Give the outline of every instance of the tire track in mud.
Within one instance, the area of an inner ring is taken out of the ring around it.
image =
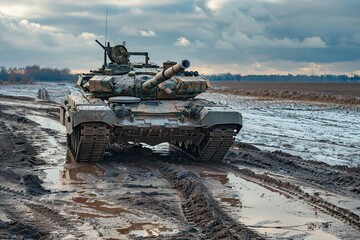
[[[162,193],[154,186],[148,184],[138,185],[134,180],[139,174],[139,180],[148,178],[148,170],[131,172],[126,164],[128,178],[123,186],[129,189],[130,193],[123,195],[118,201],[128,202],[130,206],[141,207],[143,211],[152,211],[166,219],[178,219],[188,226],[186,230],[176,234],[153,237],[157,239],[209,239],[224,238],[228,239],[263,238],[262,236],[228,216],[213,197],[211,192],[205,187],[204,182],[197,174],[186,170],[176,164],[170,164],[159,162],[155,164],[147,162],[154,172],[160,171],[159,177],[165,178],[180,195],[181,203],[181,209],[177,210],[173,205],[161,201],[160,195],[171,196],[171,193]],[[30,190],[32,181],[41,185],[39,181],[30,176],[27,183],[24,173],[21,169],[21,176],[17,177],[7,170],[0,170],[0,201],[0,217],[2,211],[12,221],[4,223],[0,219],[0,238],[16,238],[29,236],[47,238],[62,237],[70,235],[86,239],[87,233],[68,224],[74,222],[89,223],[82,219],[75,219],[75,215],[61,209],[49,200],[40,197],[48,193],[40,189],[40,192]],[[292,176],[297,179],[304,180],[322,188],[328,187],[336,192],[347,195],[358,197],[359,183],[359,171],[351,168],[330,166],[317,162],[305,161],[298,157],[279,152],[267,152],[261,151],[252,146],[244,146],[240,145],[235,146],[240,148],[240,152],[232,150],[227,154],[227,159],[235,160],[235,164],[270,172]],[[258,174],[249,169],[238,169],[238,166],[221,164],[214,166],[235,174],[244,179],[294,198],[298,201],[304,201],[327,214],[336,218],[359,230],[359,216],[348,210],[327,202],[315,195],[311,195],[301,190],[300,186],[263,174]],[[51,133],[47,132],[34,122],[28,119],[23,115],[9,115],[3,116],[3,123],[0,115],[0,129],[10,133],[9,138],[16,137],[14,146],[21,151],[25,149],[23,155],[27,154],[29,158],[18,159],[14,162],[7,162],[11,167],[31,169],[38,160],[30,158],[40,149],[35,146],[33,150],[22,147],[46,143],[46,135]],[[21,131],[32,126],[42,132],[37,136],[32,134],[22,135]],[[111,182],[109,176],[116,171],[109,168],[101,180],[109,181],[108,185],[117,181]],[[104,227],[100,222],[93,221],[91,228],[99,230]],[[58,204],[68,204],[68,209],[77,205],[66,201],[59,200]],[[144,199],[148,200],[148,205],[141,205]],[[160,160],[155,155],[151,160]],[[38,186],[34,185],[32,189],[39,190]],[[139,188],[139,192],[133,191],[135,188]],[[30,219],[22,219],[27,215]],[[156,206],[149,204],[156,202]],[[120,175],[123,171],[117,171]],[[169,159],[160,158],[165,161]],[[11,153],[8,158],[12,158]],[[115,167],[119,166],[115,162]]]
[[[10,221],[4,225],[2,232],[0,228],[0,236],[8,236],[15,239],[38,239],[47,237],[49,235],[49,231],[44,228],[44,226],[40,226],[37,221],[32,219],[25,210],[19,210],[15,208],[9,204],[5,205],[0,205],[0,207]],[[19,208],[19,206],[16,207]],[[8,237],[4,238],[5,239]]]
[[[281,151],[267,152],[269,151],[262,151],[251,145],[243,143],[237,143],[233,146],[239,149],[232,148],[228,153],[225,159],[242,166],[256,168],[263,171],[270,171],[279,174],[291,176],[315,185],[320,188],[360,199],[360,167],[335,166],[331,166],[325,163],[309,160],[305,160],[300,157],[291,155]]]
[[[14,172],[9,169],[5,171],[0,170],[0,192],[3,194],[15,199],[28,200],[32,200],[34,196],[38,196],[43,194],[47,192],[41,185],[42,181],[36,176],[30,174],[26,174],[21,176]]]
[[[76,220],[71,216],[64,216],[58,212],[57,207],[53,204],[51,199],[45,199],[50,192],[42,187],[43,181],[33,173],[36,166],[45,164],[45,162],[37,158],[40,147],[33,143],[40,139],[44,139],[39,145],[44,144],[46,136],[46,132],[36,123],[25,116],[16,112],[13,114],[0,111],[0,136],[2,144],[0,146],[0,219],[0,239],[29,239],[60,238],[67,236],[81,236],[80,231],[70,224]]]
[[[253,171],[249,169],[239,169],[238,166],[230,164],[225,164],[219,165],[217,165],[218,168],[227,170],[232,172],[245,180],[253,182],[261,186],[271,189],[287,196],[303,200],[310,205],[322,211],[328,215],[334,217],[348,225],[360,231],[360,216],[354,213],[349,210],[335,205],[329,202],[324,200],[318,196],[307,193],[303,191],[299,185],[293,184],[286,181],[277,179],[266,174],[258,174]]]
[[[81,237],[84,235],[70,223],[75,222],[71,219],[67,219],[56,211],[54,205],[51,208],[44,205],[45,203],[38,204],[37,198],[30,200],[17,200],[15,205],[13,200],[5,204],[0,204],[0,209],[10,221],[6,222],[3,222],[3,232],[0,225],[0,236],[2,234],[10,236],[17,239],[38,239],[51,237],[52,238],[62,238],[67,235],[71,235],[74,237]],[[0,238],[4,240],[8,238]]]
[[[159,170],[169,182],[180,194],[182,210],[187,220],[191,227],[196,238],[203,239],[262,239],[263,237],[254,231],[237,222],[227,215],[213,198],[199,177],[194,173],[188,171],[177,165],[158,162],[156,165]]]

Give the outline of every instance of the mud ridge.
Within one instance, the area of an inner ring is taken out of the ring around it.
[[[166,201],[159,201],[157,197],[160,195],[165,195],[154,191],[150,192],[140,191],[141,192],[136,192],[132,193],[128,192],[126,193],[120,198],[118,200],[124,201],[128,203],[131,203],[131,205],[140,207],[143,209],[147,209],[148,211],[164,217],[164,218],[168,218],[181,219],[181,216],[182,217],[177,209],[173,204]],[[140,188],[145,188],[142,186],[137,186]]]
[[[31,101],[35,101],[35,98],[23,96],[13,96],[0,94],[0,98],[7,99],[16,100]]]
[[[356,229],[360,229],[360,216],[354,213],[349,210],[335,205],[329,202],[322,199],[321,197],[309,194],[304,192],[299,185],[292,184],[286,181],[277,179],[269,176],[265,174],[258,174],[253,171],[249,169],[240,169],[234,165],[227,165],[226,169],[234,171],[238,175],[242,178],[255,183],[274,190],[285,195],[297,198],[302,199],[311,205],[331,216],[336,218],[348,225]],[[225,168],[224,165],[218,165],[219,168]]]
[[[257,169],[271,171],[285,175],[291,176],[315,185],[323,189],[330,190],[334,192],[348,195],[356,198],[360,198],[360,169],[357,167],[353,168],[344,166],[331,166],[325,163],[309,160],[305,160],[300,157],[296,156],[280,151],[268,152],[270,151],[261,151],[244,143],[235,143],[233,146],[239,149],[232,148],[226,157],[227,160],[242,166],[258,168]]]
[[[9,194],[13,196],[17,196],[23,199],[31,199],[31,196],[41,195],[47,192],[41,185],[42,181],[35,175],[29,174],[19,175],[7,167],[4,171],[0,169],[0,191],[4,194]]]
[[[33,212],[38,213],[44,220],[44,222],[50,223],[55,226],[62,227],[67,227],[65,228],[70,229],[72,228],[70,224],[68,223],[68,219],[65,218],[56,211],[46,206],[32,203],[27,203],[26,206],[32,209]]]
[[[182,207],[184,215],[192,228],[197,231],[198,237],[202,239],[262,239],[263,237],[252,230],[248,229],[245,225],[237,222],[223,212],[217,203],[212,197],[199,176],[178,166],[165,163],[158,163],[158,169],[180,194],[182,201]]]
[[[25,212],[14,209],[12,206],[1,206],[1,209],[6,209],[3,210],[11,221],[7,223],[5,228],[3,234],[8,234],[10,233],[12,237],[19,239],[40,239],[49,236],[49,232],[44,227],[40,226],[38,222],[28,217],[30,216],[25,216]],[[1,230],[0,233],[1,235]]]
[[[25,117],[25,115],[21,114],[11,114],[5,113],[1,111],[0,112],[0,118],[13,122],[20,123],[22,123],[33,126],[37,126],[38,124],[33,121],[32,121]]]
[[[34,123],[22,116],[5,114],[0,111],[0,138],[4,140],[0,146],[0,166],[4,168],[5,166],[18,165],[31,165],[31,161],[36,161],[35,154],[36,156],[36,149],[29,144],[25,136],[19,132],[20,133],[15,134],[12,129],[7,126],[4,122],[10,121],[14,128],[21,130],[22,126],[24,123],[29,126],[34,126]]]

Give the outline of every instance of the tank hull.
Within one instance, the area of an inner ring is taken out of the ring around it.
[[[119,103],[112,103],[85,93],[71,93],[66,102],[60,109],[60,122],[67,127],[68,144],[74,156],[77,161],[98,161],[102,160],[106,147],[110,143],[145,143],[151,145],[167,142],[173,147],[194,159],[208,161],[220,161],[234,141],[234,137],[242,127],[242,119],[241,114],[224,105],[218,105],[201,99],[181,100],[141,100],[133,102]]]

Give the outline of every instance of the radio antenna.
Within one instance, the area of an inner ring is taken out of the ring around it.
[[[106,18],[105,33],[105,47],[107,44],[107,35],[108,21],[108,8],[106,11]]]
[[[107,65],[107,52],[109,49],[109,47],[107,43],[107,32],[108,16],[108,8],[106,11],[106,17],[105,34],[105,44],[103,48],[104,48],[104,62],[102,68],[102,74],[105,74],[105,69]]]

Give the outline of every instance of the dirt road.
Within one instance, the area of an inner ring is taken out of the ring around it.
[[[249,144],[236,142],[226,156],[222,164],[192,162],[164,145],[155,148],[146,148],[119,152],[116,148],[110,149],[104,161],[94,164],[74,163],[66,148],[65,129],[57,122],[58,104],[48,101],[41,101],[23,97],[9,97],[1,96],[0,103],[0,239],[38,238],[65,239],[123,239],[148,237],[152,239],[356,239],[360,234],[360,168],[341,166],[331,166],[317,161],[308,161],[281,151],[263,151]]]

